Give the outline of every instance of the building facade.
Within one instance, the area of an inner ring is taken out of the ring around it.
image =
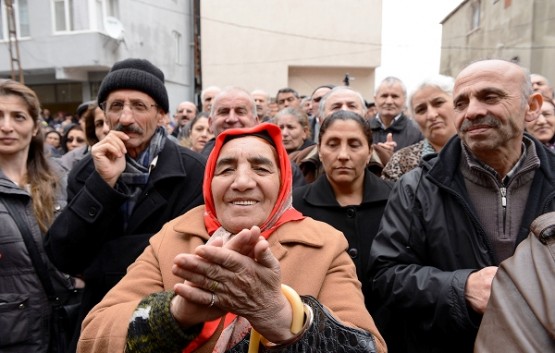
[[[95,98],[101,81],[114,63],[125,58],[146,58],[162,69],[166,77],[171,113],[182,100],[198,101],[199,88],[215,85],[222,87],[230,85],[240,86],[248,90],[264,89],[273,97],[279,88],[291,87],[308,96],[317,85],[348,83],[366,97],[374,97],[375,68],[380,65],[382,0],[263,0],[236,0],[232,1],[204,0],[0,0],[0,53],[0,78],[16,77],[21,65],[23,82],[37,92],[43,106],[53,112],[73,113],[80,103]],[[8,6],[11,2],[13,10],[18,43],[11,41]]]
[[[447,75],[454,76],[469,63],[476,60],[490,58],[496,58],[514,61],[529,69],[531,73],[538,73],[548,78],[551,83],[555,83],[555,66],[553,62],[555,55],[555,2],[551,0],[516,1],[508,0],[465,0],[442,21],[442,43],[440,73]]]
[[[217,0],[201,0],[202,54],[202,73],[204,86],[239,86],[248,90],[263,89],[273,97],[279,88],[290,87],[296,89],[301,95],[310,95],[317,86],[324,84],[343,85],[348,74],[350,86],[359,91],[366,97],[374,97],[375,70],[381,63],[382,0],[263,0],[235,0],[228,2]]]
[[[193,21],[192,11],[193,3],[188,0],[168,0],[162,1],[144,0],[0,0],[0,62],[0,78],[12,78],[12,66],[21,65],[25,84],[37,92],[43,106],[53,112],[60,111],[73,113],[78,105],[84,101],[95,99],[100,82],[115,62],[127,58],[145,58],[157,65],[165,74],[171,109],[181,101],[191,99],[193,95],[192,35]],[[6,5],[11,1],[13,5],[19,55],[15,50],[9,55],[15,44],[10,41],[9,13]]]

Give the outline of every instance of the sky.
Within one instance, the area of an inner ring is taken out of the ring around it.
[[[381,65],[376,71],[376,85],[386,76],[395,76],[399,78],[405,83],[409,94],[422,80],[439,73],[441,42],[441,33],[442,27],[440,22],[464,0],[382,0],[382,7],[383,14],[382,21],[382,56]]]

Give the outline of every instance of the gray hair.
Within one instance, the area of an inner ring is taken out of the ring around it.
[[[361,93],[350,88],[346,86],[336,86],[323,96],[320,102],[319,107],[319,116],[322,120],[326,118],[325,113],[325,108],[326,102],[328,98],[340,92],[347,91],[354,93],[360,101],[362,111],[360,115],[364,116],[367,110],[365,101]]]
[[[409,103],[410,108],[413,115],[414,115],[413,106],[412,100],[415,94],[426,88],[431,87],[436,88],[447,94],[452,97],[453,93],[454,85],[454,78],[449,76],[438,75],[426,79],[421,82],[417,86],[412,92],[410,96]]]
[[[210,113],[210,117],[213,117],[215,113],[215,108],[219,99],[223,96],[228,94],[232,92],[239,92],[244,94],[248,98],[251,109],[252,116],[256,120],[257,116],[256,104],[250,93],[246,90],[242,88],[234,86],[229,86],[222,89],[214,98],[212,104]]]
[[[378,91],[384,86],[390,86],[396,84],[400,85],[402,89],[403,95],[406,100],[407,94],[407,90],[405,84],[398,78],[393,76],[389,76],[385,78],[384,78],[378,86],[376,90],[376,92],[380,92]]]

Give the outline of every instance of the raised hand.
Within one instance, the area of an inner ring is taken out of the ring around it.
[[[125,169],[126,164],[125,157],[127,150],[124,144],[129,138],[126,134],[120,131],[111,130],[107,136],[103,139],[91,147],[91,154],[94,164],[96,170],[102,178],[104,180],[112,187],[114,187],[119,177]]]

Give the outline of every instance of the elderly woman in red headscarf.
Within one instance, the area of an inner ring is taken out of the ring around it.
[[[280,128],[272,124],[261,124],[252,128],[227,130],[219,135],[206,167],[203,191],[206,203],[167,223],[160,232],[151,238],[150,245],[129,269],[127,274],[88,315],[84,322],[78,352],[217,352],[259,352],[269,347],[278,352],[324,352],[341,348],[344,352],[385,352],[385,344],[365,306],[354,265],[346,252],[347,242],[341,233],[328,225],[303,216],[291,206],[292,177],[290,163],[281,139]]]

